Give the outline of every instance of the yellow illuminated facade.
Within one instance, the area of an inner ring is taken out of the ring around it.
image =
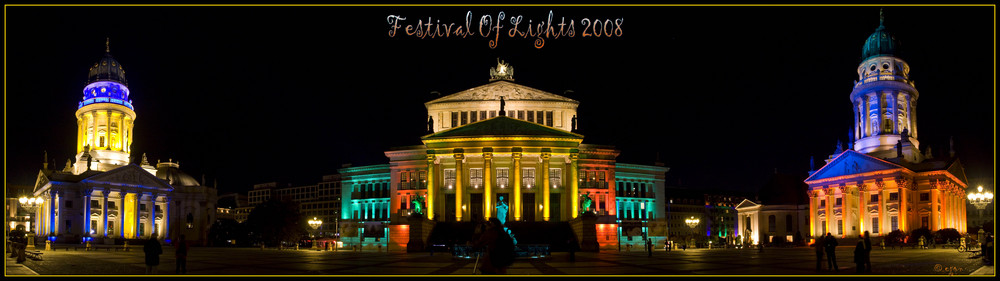
[[[133,163],[131,156],[132,133],[136,114],[133,109],[123,67],[107,50],[104,56],[89,69],[89,79],[75,113],[77,119],[76,160],[69,159],[65,168],[58,170],[46,163],[36,179],[33,195],[45,199],[34,215],[38,220],[33,230],[36,235],[61,243],[75,243],[85,241],[112,243],[117,239],[145,239],[155,234],[162,240],[174,239],[183,233],[195,245],[205,245],[208,229],[214,221],[216,189],[205,186],[179,170],[179,164],[172,161],[160,162],[154,167],[148,163],[145,155]]]

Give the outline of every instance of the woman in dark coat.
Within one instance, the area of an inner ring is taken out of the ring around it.
[[[160,263],[159,255],[162,254],[162,247],[157,239],[157,235],[155,233],[151,235],[149,240],[147,240],[143,248],[145,254],[146,274],[156,274],[156,266]]]

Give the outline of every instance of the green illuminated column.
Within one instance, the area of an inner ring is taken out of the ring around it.
[[[580,214],[578,200],[579,195],[578,184],[579,183],[578,176],[578,162],[579,154],[577,149],[573,149],[570,154],[569,177],[569,198],[571,214],[571,218],[576,218]]]
[[[435,156],[433,150],[427,150],[427,176],[426,189],[427,187],[426,195],[427,197],[425,201],[426,207],[426,218],[433,221],[435,212],[434,210],[435,204],[434,204],[436,192],[435,177],[435,172],[434,165]]]
[[[543,217],[544,221],[549,221],[551,208],[550,202],[550,198],[552,186],[550,186],[550,182],[549,167],[551,155],[551,150],[547,148],[543,148],[541,153],[542,163],[540,172],[543,180],[541,188],[543,192]]]
[[[492,184],[494,180],[492,176],[492,165],[491,165],[493,154],[493,149],[490,147],[483,148],[484,167],[483,171],[485,180],[484,181],[484,218],[488,220],[491,216],[492,212],[493,198],[494,196],[492,192]]]
[[[463,199],[463,174],[464,150],[460,148],[456,148],[454,151],[454,156],[456,163],[456,170],[455,189],[456,211],[456,221],[462,221],[463,215],[463,208],[464,204]]]
[[[515,221],[521,221],[522,215],[522,206],[521,183],[521,171],[520,162],[522,155],[522,149],[519,147],[515,147],[512,149],[513,167],[512,176],[513,182],[512,186],[514,191],[514,197],[512,202],[513,204]]]

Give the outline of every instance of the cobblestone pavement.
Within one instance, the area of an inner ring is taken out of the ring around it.
[[[695,249],[667,252],[658,249],[651,258],[644,252],[623,252],[577,253],[575,262],[568,262],[568,253],[555,253],[550,257],[535,259],[519,259],[507,270],[510,275],[852,275],[856,270],[852,260],[853,247],[838,247],[837,255],[840,272],[816,271],[813,248],[795,248],[767,249],[762,253],[752,250],[720,249]],[[455,259],[449,254],[436,253],[433,257],[428,253],[331,252],[308,250],[282,250],[251,248],[212,248],[192,247],[188,260],[188,275],[471,275],[476,264],[476,259]],[[873,275],[968,275],[978,270],[993,275],[992,266],[985,272],[980,259],[970,259],[966,253],[960,253],[953,249],[928,249],[877,250],[872,251]],[[40,275],[142,275],[145,271],[142,250],[129,252],[68,250],[60,249],[56,251],[44,251],[43,261],[28,260],[24,265]],[[172,248],[165,245],[158,274],[174,274],[175,261]],[[8,271],[5,275],[28,274]]]

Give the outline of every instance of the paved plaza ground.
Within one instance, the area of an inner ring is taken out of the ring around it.
[[[747,249],[693,249],[667,252],[661,249],[648,258],[645,252],[622,252],[576,253],[576,262],[569,262],[569,253],[557,252],[550,257],[535,259],[519,259],[507,270],[510,275],[785,275],[856,275],[852,258],[853,247],[838,247],[837,255],[840,272],[816,271],[814,250],[810,247],[765,249],[763,253]],[[251,248],[217,248],[191,247],[188,263],[188,275],[471,275],[476,262],[475,259],[455,259],[450,254],[362,252],[338,252],[307,250],[283,250]],[[144,260],[141,248],[130,252],[68,250],[44,251],[43,261],[28,260],[21,267],[7,257],[5,276],[28,274],[54,275],[144,275]],[[872,253],[873,275],[964,275],[977,274],[994,275],[993,267],[983,267],[981,260],[952,249],[907,249],[885,250],[875,249]],[[174,274],[175,260],[172,247],[165,246],[158,270],[159,274]]]

